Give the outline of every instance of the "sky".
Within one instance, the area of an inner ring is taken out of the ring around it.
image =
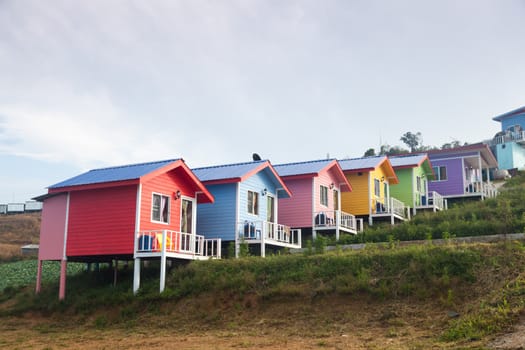
[[[378,148],[382,144],[405,146],[399,139],[406,131],[421,132],[423,145],[438,146],[454,141],[473,143],[492,138],[501,126],[491,118],[525,105],[525,48],[525,0],[448,0],[432,1],[410,0],[204,0],[98,0],[82,1],[0,0],[0,203],[22,202],[47,192],[46,187],[94,168],[177,158],[182,158],[192,167],[251,161],[254,152],[276,164],[327,158],[361,157],[368,148]]]

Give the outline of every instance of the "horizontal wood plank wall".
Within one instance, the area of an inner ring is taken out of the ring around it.
[[[80,256],[126,254],[132,254],[134,249],[134,239],[135,211],[137,187],[134,185],[95,190],[77,191],[71,192],[70,202],[67,252],[67,256]]]
[[[269,178],[262,172],[258,172],[244,181],[240,183],[239,202],[239,218],[240,222],[249,221],[247,222],[263,221],[267,220],[267,196],[262,196],[261,193],[265,187],[270,194],[275,193],[274,185],[269,182]],[[258,207],[258,215],[254,215],[248,212],[248,191],[252,191],[258,193],[259,204]]]
[[[161,230],[165,229],[169,230],[180,231],[180,220],[181,200],[174,197],[174,193],[181,190],[181,194],[193,198],[195,195],[194,190],[189,182],[181,174],[177,172],[177,168],[169,172],[158,176],[144,183],[142,187],[141,204],[141,230]],[[152,222],[152,203],[153,193],[164,195],[169,197],[169,224],[165,224],[156,222]]]
[[[197,233],[208,238],[220,238],[226,241],[230,241],[235,239],[236,203],[236,193],[237,183],[210,185],[206,186],[209,192],[215,197],[215,203],[208,203],[198,204],[197,211]]]
[[[337,178],[331,170],[325,170],[318,175],[320,176],[314,177],[315,184],[314,187],[315,192],[314,199],[314,212],[325,211],[333,211],[335,207],[334,202],[333,190],[339,190],[339,182]],[[328,188],[328,206],[322,205],[320,201],[320,186],[322,185]],[[334,189],[330,189],[330,185],[333,183],[334,185]]]
[[[414,170],[416,168],[404,168],[396,170],[396,174],[398,178],[399,183],[390,187],[390,195],[395,198],[401,201],[406,205],[412,207],[413,205],[413,198],[416,188]]]
[[[434,167],[439,166],[445,166],[447,169],[447,180],[443,181],[429,181],[429,191],[435,191],[439,193],[444,196],[459,195],[464,195],[464,187],[463,181],[464,175],[464,171],[461,158],[456,158],[454,159],[438,159],[432,160],[432,164]]]
[[[39,248],[38,255],[40,260],[60,260],[63,258],[65,225],[67,205],[67,194],[63,194],[57,196],[48,198],[44,202],[41,217],[41,222]]]
[[[354,215],[369,215],[369,189],[370,185],[368,179],[369,179],[368,172],[361,172],[361,176],[357,173],[346,174],[348,180],[352,186],[352,192],[343,192],[341,195],[341,210]]]
[[[279,223],[297,228],[304,227],[311,227],[313,214],[312,211],[312,184],[313,178],[304,178],[300,179],[296,179],[284,180],[286,185],[292,193],[292,198],[280,198],[278,201],[278,211]]]

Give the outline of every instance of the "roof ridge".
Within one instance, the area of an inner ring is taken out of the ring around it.
[[[105,170],[116,169],[139,166],[161,163],[171,162],[180,160],[183,158],[179,158],[175,159],[171,159],[155,161],[130,164],[114,166],[105,167],[101,168],[97,168],[89,170],[88,172],[95,171]]]
[[[378,158],[389,157],[386,155],[376,155],[374,156],[358,157],[352,158],[348,158],[337,160],[339,161],[356,160],[367,159]]]
[[[338,160],[335,158],[330,158],[328,159],[322,159],[305,161],[293,162],[289,163],[285,163],[274,165],[273,165],[274,167],[283,166],[287,166],[300,164],[315,163],[325,161],[329,161]]]
[[[236,166],[252,164],[256,164],[261,163],[268,162],[270,161],[266,159],[264,160],[249,161],[243,162],[227,164],[224,164],[208,166],[193,168],[192,169],[193,171],[198,170],[208,169],[219,168]]]

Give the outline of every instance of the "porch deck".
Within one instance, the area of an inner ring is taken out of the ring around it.
[[[250,244],[267,244],[281,247],[296,248],[301,248],[301,229],[293,229],[288,226],[267,221],[255,221],[253,222],[245,221],[237,224],[237,233],[239,238]]]
[[[391,224],[394,225],[396,220],[401,221],[405,221],[410,220],[410,207],[407,206],[402,202],[393,197],[390,197],[385,204],[379,202],[374,199],[371,200],[371,207],[373,211],[369,217],[369,224],[373,225],[374,218],[385,218],[390,219]]]
[[[205,239],[204,236],[168,230],[154,230],[150,231],[140,231],[135,234],[135,239],[133,292],[136,293],[140,286],[140,280],[141,258],[160,258],[160,292],[163,292],[165,288],[166,264],[166,260],[169,258],[191,260],[203,260],[221,257],[221,239]]]
[[[353,215],[339,210],[328,210],[326,211],[322,211],[314,212],[314,223],[313,232],[326,231],[336,231],[336,239],[339,239],[339,231],[355,234],[363,230],[363,219],[357,218]]]
[[[448,204],[446,199],[441,195],[435,191],[431,191],[426,198],[422,198],[420,201],[421,205],[416,206],[414,213],[418,210],[432,210],[433,212],[440,211],[448,209]]]
[[[136,234],[135,247],[135,252],[134,257],[138,258],[159,257],[163,255],[170,258],[175,258],[193,260],[203,260],[213,258],[221,258],[221,239],[206,239],[205,236],[168,230],[153,230],[151,231],[141,231]]]

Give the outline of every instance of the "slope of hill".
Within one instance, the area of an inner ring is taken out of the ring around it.
[[[21,246],[29,244],[38,244],[39,240],[40,223],[41,213],[31,213],[29,214],[0,215],[0,260],[12,259],[21,256]]]

